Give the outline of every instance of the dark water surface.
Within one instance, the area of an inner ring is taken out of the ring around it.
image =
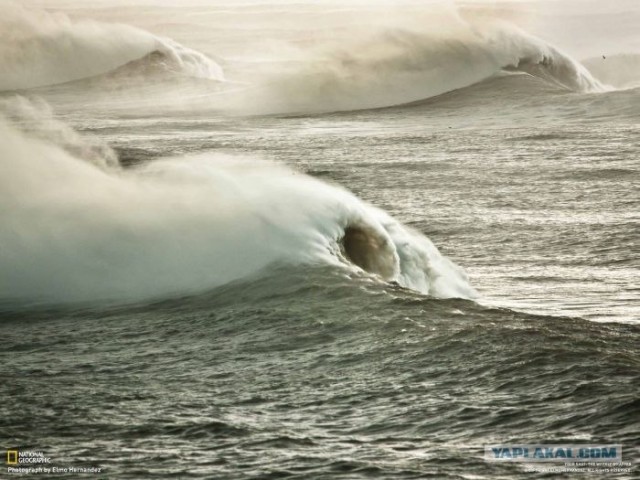
[[[101,465],[111,478],[171,477],[186,478],[464,478],[515,478],[531,476],[514,464],[491,464],[483,460],[483,445],[498,443],[623,443],[625,461],[638,457],[638,347],[640,328],[632,324],[596,323],[577,318],[527,315],[504,309],[486,308],[465,300],[436,300],[357,279],[346,278],[324,269],[297,271],[280,269],[263,276],[223,287],[204,295],[130,307],[40,311],[4,316],[2,406],[2,433],[21,447],[45,450],[60,464]]]

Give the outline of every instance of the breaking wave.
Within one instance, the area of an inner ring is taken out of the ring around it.
[[[97,76],[110,72],[131,62],[146,58],[146,64],[153,63],[159,68],[164,68],[187,76],[217,80],[224,80],[223,71],[217,63],[203,54],[167,38],[162,38],[132,26],[92,21],[71,21],[66,15],[28,10],[10,4],[3,9],[3,14],[0,20],[0,36],[4,39],[0,46],[0,63],[4,67],[0,80],[0,91],[19,90],[54,85]]]
[[[362,270],[389,282],[439,297],[473,297],[475,293],[462,269],[443,256],[427,238],[399,223],[385,213],[365,203],[347,191],[270,163],[215,154],[163,159],[128,170],[79,157],[81,150],[59,146],[55,136],[29,135],[4,120],[0,120],[0,217],[0,290],[3,301],[56,301],[137,299],[204,290],[247,275],[276,262],[297,264],[326,263]]]
[[[243,94],[247,110],[260,113],[315,113],[376,108],[401,105],[426,99],[476,84],[507,71],[535,76],[563,89],[582,92],[604,91],[605,87],[580,63],[551,45],[510,25],[498,24],[478,26],[465,22],[442,35],[409,28],[390,29],[336,45],[306,52],[303,59],[288,65],[275,67],[272,72],[264,72],[260,82]]]
[[[367,109],[400,105],[426,99],[476,84],[507,71],[535,76],[563,89],[584,92],[602,91],[606,88],[581,64],[551,45],[509,24],[494,21],[480,23],[453,13],[432,22],[446,23],[446,28],[435,30],[428,20],[423,24],[404,19],[396,24],[351,31],[336,39],[324,38],[309,45],[286,44],[267,61],[249,62],[227,61],[228,75],[213,59],[176,42],[128,25],[87,21],[72,21],[64,15],[30,11],[17,7],[9,9],[0,21],[0,31],[7,40],[0,45],[0,61],[6,68],[0,79],[0,91],[32,88],[106,76],[112,82],[100,83],[98,90],[132,76],[143,78],[138,87],[151,88],[147,78],[158,78],[159,73],[179,74],[188,77],[223,80],[229,75],[231,81],[221,90],[219,84],[198,86],[179,95],[172,91],[155,91],[151,94],[157,102],[177,102],[192,109],[219,110],[244,114],[313,113]],[[129,92],[132,101],[145,97],[144,91]]]

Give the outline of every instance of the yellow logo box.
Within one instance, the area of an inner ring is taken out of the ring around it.
[[[7,453],[7,464],[10,465],[17,465],[18,463],[18,451],[16,450],[8,450]]]

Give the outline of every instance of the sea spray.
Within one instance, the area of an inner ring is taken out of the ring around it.
[[[200,291],[240,278],[276,262],[303,263],[329,263],[341,267],[365,270],[384,281],[393,281],[426,294],[445,297],[472,297],[475,293],[462,270],[442,256],[429,240],[405,227],[381,211],[362,202],[347,191],[279,166],[252,158],[238,158],[215,153],[157,160],[133,169],[106,169],[76,156],[49,140],[29,137],[2,120],[0,131],[3,141],[0,147],[0,211],[3,221],[0,227],[0,291],[4,300],[70,301],[135,299]],[[345,234],[357,228],[364,235],[361,242],[345,247]]]

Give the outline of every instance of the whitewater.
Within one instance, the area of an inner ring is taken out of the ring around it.
[[[632,468],[616,478],[634,478],[640,429],[637,398],[640,298],[637,250],[639,217],[640,10],[632,0],[615,0],[604,6],[585,1],[346,1],[96,0],[0,1],[0,326],[0,360],[5,367],[0,443],[9,450],[42,450],[58,466],[101,468],[109,478],[513,478],[531,478],[523,463],[485,461],[484,446],[500,444],[620,444]]]
[[[442,256],[428,239],[407,229],[380,211],[361,202],[347,192],[286,169],[248,159],[201,155],[190,158],[164,159],[129,170],[97,168],[48,143],[30,139],[3,124],[2,228],[0,235],[5,249],[1,258],[3,299],[52,301],[134,299],[201,290],[234,280],[275,262],[349,261],[386,281],[394,281],[429,295],[470,297],[474,295],[463,271]]]

